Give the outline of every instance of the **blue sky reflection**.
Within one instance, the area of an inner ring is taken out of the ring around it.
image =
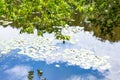
[[[102,57],[103,56],[109,56],[109,62],[111,66],[112,67],[108,70],[110,71],[105,73],[100,72],[97,70],[93,70],[92,68],[88,69],[84,69],[78,66],[74,65],[69,65],[65,62],[56,62],[48,64],[46,64],[46,61],[39,61],[37,58],[36,60],[33,58],[27,55],[19,54],[18,55],[16,50],[10,51],[10,53],[4,56],[0,56],[0,80],[24,80],[24,79],[26,80],[27,71],[31,70],[35,70],[39,69],[43,70],[44,74],[43,76],[47,78],[49,80],[86,80],[86,79],[91,80],[119,80],[120,78],[120,60],[119,62],[120,54],[120,42],[111,43],[108,41],[103,42],[99,41],[96,37],[94,37],[92,32],[84,32],[82,29],[80,32],[75,34],[76,35],[72,35],[72,38],[70,42],[69,41],[64,44],[63,45],[61,41],[55,41],[55,45],[62,48],[52,51],[54,52],[58,52],[56,51],[63,52],[62,50],[65,49],[69,48],[70,49],[84,49],[92,51],[98,56]],[[27,39],[28,34],[24,34],[20,35],[18,30],[17,29],[13,29],[9,27],[5,28],[0,27],[0,40],[9,40],[15,38],[22,37],[26,39]],[[52,34],[46,37],[50,38],[54,39]],[[19,73],[22,70],[24,70],[23,74]],[[17,74],[12,77],[12,75],[11,74]],[[0,46],[0,51],[2,48],[0,44]],[[9,79],[7,78],[11,76],[11,79]],[[77,42],[72,42],[75,40]],[[37,78],[36,74],[35,77],[36,78]],[[15,73],[17,72],[18,74]],[[57,64],[57,68],[56,66]]]

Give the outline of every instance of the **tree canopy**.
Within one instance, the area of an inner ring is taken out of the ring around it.
[[[61,30],[60,26],[63,27],[64,27],[65,24],[68,24],[74,21],[73,15],[78,14],[80,15],[81,19],[80,24],[81,22],[81,25],[85,24],[89,24],[86,26],[99,26],[101,34],[102,33],[108,32],[115,33],[110,30],[113,30],[113,27],[120,27],[120,1],[118,0],[1,0],[0,5],[0,19],[7,21],[12,21],[12,23],[11,25],[21,29],[20,33],[26,32],[29,33],[33,33],[35,28],[36,30],[37,28],[37,33],[42,36],[44,33],[48,32],[50,33],[55,32],[56,36],[56,38],[63,39],[69,39],[69,37],[68,36],[64,36],[61,34]]]

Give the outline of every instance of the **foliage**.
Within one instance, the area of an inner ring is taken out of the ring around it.
[[[64,40],[67,39],[69,40],[68,36],[66,37],[60,33],[61,31],[61,29],[57,26],[61,26],[64,27],[65,24],[75,21],[73,19],[73,15],[78,14],[80,14],[81,24],[82,26],[85,22],[85,24],[89,24],[92,26],[99,26],[101,30],[101,33],[109,32],[113,33],[111,31],[113,27],[119,27],[120,25],[120,11],[119,9],[120,5],[120,1],[118,0],[78,0],[1,0],[0,3],[0,18],[5,20],[7,21],[11,21],[13,22],[11,25],[21,29],[20,33],[26,32],[29,33],[34,33],[34,29],[37,29],[38,35],[44,36],[43,35],[43,33],[47,32],[50,33],[55,32],[56,36],[56,38]],[[103,28],[105,27],[106,29]]]
[[[54,0],[2,0],[0,3],[1,7],[0,5],[0,14],[1,18],[2,18],[9,21],[13,21],[13,26],[15,22],[15,24],[17,24],[18,29],[20,26],[21,30],[20,33],[26,32],[29,33],[33,33],[35,28],[36,30],[37,28],[38,35],[43,35],[43,33],[47,32],[52,33],[54,31],[55,33],[59,31],[59,28],[56,26],[64,26],[66,23],[66,21],[70,21],[70,17],[72,12],[71,6],[66,2],[63,0],[56,0],[58,1]]]
[[[102,40],[108,40],[112,42],[119,41],[120,39],[120,34],[119,36],[120,32],[120,8],[119,10],[120,4],[120,0],[99,0],[101,1],[97,0],[81,0],[81,4],[78,3],[76,6],[76,8],[79,12],[79,13],[75,15],[76,22],[75,20],[74,25],[78,25],[85,26],[85,29],[87,30],[91,30],[95,33],[93,34],[98,37]],[[77,6],[78,5],[80,6]]]
[[[102,40],[106,40],[106,39],[113,42],[114,41],[119,41],[120,39],[120,34],[119,36],[120,28],[120,8],[119,10],[120,4],[120,0],[99,0],[101,1],[97,0],[91,0],[85,5],[87,5],[86,9],[87,10],[82,12],[85,13],[88,18],[88,19],[87,18],[86,24],[87,22],[88,21],[92,22],[90,24],[91,27],[89,28],[92,29],[94,31],[94,35],[96,35],[96,36],[101,38]]]
[[[118,0],[102,0],[98,2],[99,1],[93,0],[94,2],[93,1],[94,9],[91,14],[93,15],[89,17],[91,18],[90,19],[93,24],[94,22],[94,25],[101,25],[101,27],[110,27],[108,28],[112,27],[116,27],[120,26],[120,22],[119,24],[120,20],[120,8],[119,10],[120,5],[120,1]]]

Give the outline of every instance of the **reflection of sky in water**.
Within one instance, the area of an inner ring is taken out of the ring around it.
[[[110,57],[109,61],[112,67],[111,68],[109,74],[108,72],[106,77],[109,79],[104,79],[104,77],[102,77],[106,74],[103,74],[97,71],[98,70],[87,69],[83,69],[77,66],[69,66],[65,63],[55,63],[47,65],[45,62],[37,61],[32,60],[28,58],[25,56],[17,56],[17,55],[13,57],[13,55],[10,55],[10,54],[0,60],[0,79],[3,80],[24,80],[24,79],[26,80],[27,71],[35,69],[42,69],[44,73],[44,75],[43,76],[50,80],[85,80],[89,79],[87,80],[119,80],[120,78],[120,61],[119,63],[120,53],[119,47],[120,49],[120,42],[112,43],[112,44],[107,41],[106,42],[102,42],[96,39],[96,37],[93,37],[91,32],[91,34],[87,32],[81,31],[77,36],[73,37],[73,41],[74,40],[77,38],[75,37],[79,38],[79,45],[78,43],[74,44],[72,44],[68,42],[65,43],[67,44],[63,44],[59,41],[55,43],[57,43],[56,45],[63,48],[58,50],[60,51],[66,48],[74,48],[79,49],[81,48],[94,51],[97,55],[102,56],[106,56],[106,55],[110,56]],[[0,39],[4,39],[8,40],[9,39],[16,38],[17,36],[22,36],[20,35],[18,34],[17,30],[10,28],[8,28],[4,29],[0,27]],[[7,78],[11,76],[11,79],[9,79]],[[19,72],[23,71],[22,74]],[[14,76],[10,74],[15,74]],[[51,36],[46,36],[49,37],[51,38]],[[24,37],[25,33],[22,37]],[[14,50],[13,52],[10,53],[14,53]],[[6,78],[5,76],[6,74]]]
[[[18,56],[18,54],[14,54],[14,55],[9,54],[9,55],[3,57],[5,58],[1,59],[3,61],[0,61],[1,68],[0,69],[0,79],[5,80],[28,80],[26,79],[27,73],[27,71],[32,70],[36,71],[35,70],[39,69],[43,70],[43,77],[45,77],[49,80],[79,80],[83,79],[84,80],[89,79],[94,80],[99,79],[99,80],[104,78],[104,76],[96,70],[88,69],[86,70],[76,66],[67,66],[66,63],[57,63],[51,64],[49,65],[44,62],[31,60],[31,59],[25,56]],[[59,65],[59,67],[56,67],[56,65]],[[15,52],[10,52],[12,53],[16,52],[14,51]],[[35,77],[36,79],[36,74]]]

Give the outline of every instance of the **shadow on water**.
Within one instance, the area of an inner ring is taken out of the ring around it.
[[[84,69],[77,66],[68,66],[67,63],[60,63],[46,64],[46,62],[42,61],[37,61],[33,60],[30,58],[26,56],[18,54],[15,53],[18,51],[11,51],[10,54],[6,55],[4,55],[2,59],[0,61],[0,79],[7,80],[74,80],[71,78],[77,78],[75,77],[80,78],[77,80],[91,80],[91,76],[93,80],[94,77],[94,80],[104,80],[105,76],[104,76],[105,74],[100,72],[97,70],[93,70],[92,68],[90,69]],[[58,65],[60,66],[55,66]]]

